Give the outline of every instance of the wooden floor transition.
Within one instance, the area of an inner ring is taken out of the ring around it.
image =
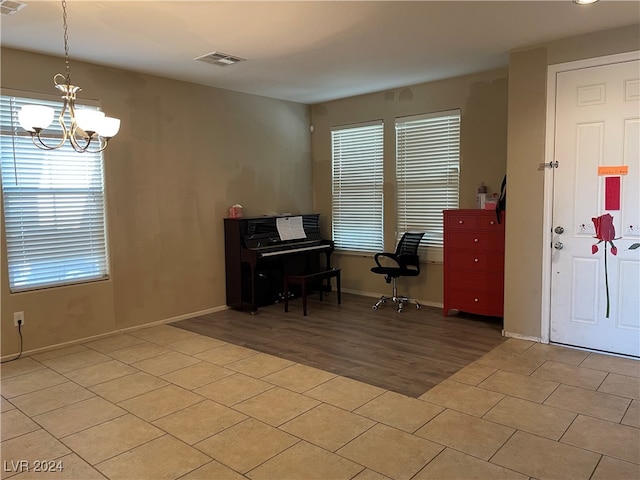
[[[375,311],[370,307],[376,300],[369,297],[349,294],[342,294],[342,305],[338,306],[333,292],[320,303],[316,294],[309,298],[308,315],[303,317],[301,298],[290,301],[290,310],[285,314],[282,303],[261,308],[258,314],[252,315],[247,311],[227,310],[173,323],[174,326],[317,368],[413,397],[417,397],[506,340],[501,335],[502,319],[459,314],[444,318],[440,308],[424,307],[419,310],[410,305],[399,315],[392,306],[384,306]]]

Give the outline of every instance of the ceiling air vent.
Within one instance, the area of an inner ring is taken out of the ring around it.
[[[220,52],[212,52],[205,55],[195,58],[194,60],[203,62],[219,66],[226,66],[233,65],[242,61],[245,61],[245,59]]]
[[[27,5],[26,3],[13,0],[0,0],[0,15],[10,15],[15,13]]]

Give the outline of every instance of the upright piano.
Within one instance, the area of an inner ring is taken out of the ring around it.
[[[330,268],[330,257],[334,247],[333,241],[322,239],[319,222],[320,214],[305,214],[303,215],[283,215],[235,218],[224,218],[225,242],[226,298],[228,306],[241,309],[246,305],[251,306],[251,313],[256,313],[259,306],[275,303],[284,298],[284,276],[288,274],[303,274]]]

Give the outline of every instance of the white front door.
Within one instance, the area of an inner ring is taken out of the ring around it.
[[[640,206],[640,60],[635,60],[556,72],[555,152],[553,157],[558,163],[553,173],[552,227],[550,341],[559,343],[636,356],[640,354]]]

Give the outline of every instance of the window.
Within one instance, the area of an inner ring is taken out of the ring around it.
[[[443,231],[443,210],[459,208],[459,178],[460,110],[453,110],[445,112],[396,119],[396,175],[397,207],[397,230],[398,240],[404,231],[425,231],[421,255],[428,260],[442,261]]]
[[[16,292],[103,279],[108,278],[109,269],[106,228],[102,154],[77,153],[68,145],[55,150],[42,150],[34,146],[29,135],[18,126],[17,115],[22,105],[33,103],[51,106],[56,109],[55,118],[59,115],[62,105],[60,101],[44,101],[3,95],[0,99],[0,159],[10,291]],[[61,139],[61,130],[56,121],[48,130],[52,132],[48,140],[53,144]]]
[[[361,252],[374,252],[381,251],[383,247],[383,123],[379,121],[370,123],[332,129],[332,155],[333,169],[332,192],[333,199],[332,212],[332,221],[333,239],[337,249]]]

